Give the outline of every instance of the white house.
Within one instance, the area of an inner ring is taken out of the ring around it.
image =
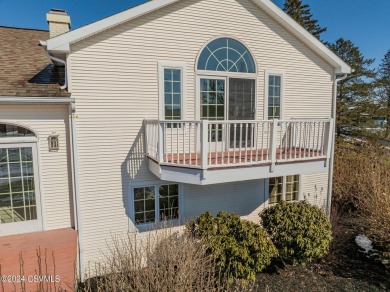
[[[88,265],[99,260],[113,234],[139,233],[143,234],[163,220],[171,220],[180,224],[207,211],[223,211],[236,212],[244,218],[258,222],[258,213],[264,208],[281,200],[307,200],[325,209],[330,206],[335,106],[335,92],[338,76],[349,73],[351,68],[269,0],[154,0],[69,32],[70,18],[64,11],[52,10],[48,15],[51,39],[40,38],[40,43],[58,70],[65,70],[65,76],[54,94],[5,93],[0,91],[0,236],[73,227],[78,231],[79,271],[83,272]]]

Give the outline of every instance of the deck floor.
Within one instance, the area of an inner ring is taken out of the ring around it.
[[[45,231],[19,235],[0,237],[0,275],[5,276],[20,276],[14,283],[6,281],[0,282],[0,291],[23,291],[23,285],[26,291],[38,291],[38,285],[43,285],[45,291],[58,291],[60,287],[64,291],[74,291],[77,244],[77,232],[71,228],[50,231]],[[43,281],[39,283],[39,278],[35,277],[36,275],[49,276]],[[41,265],[38,264],[38,259],[37,252],[40,250],[41,256]],[[22,282],[20,275],[25,277]],[[21,272],[21,265],[23,268]]]
[[[267,154],[267,149],[257,149],[259,150],[225,151],[209,152],[208,163],[210,167],[221,165],[225,165],[229,168],[229,164],[234,167],[240,164],[245,164],[249,163],[253,165],[270,164],[270,153]],[[304,160],[311,160],[324,159],[321,155],[321,151],[295,148],[291,149],[280,149],[278,148],[276,152],[276,161],[284,162]],[[201,153],[191,153],[181,154],[170,154],[164,155],[165,162],[182,164],[194,166],[201,166]]]

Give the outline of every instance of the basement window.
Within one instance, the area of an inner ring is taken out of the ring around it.
[[[147,226],[164,222],[171,222],[179,219],[180,199],[180,184],[169,184],[159,183],[154,185],[135,187],[132,189],[133,213],[133,220],[136,226]]]
[[[293,175],[291,176],[286,176],[270,178],[268,180],[268,203],[271,204],[279,203],[283,200],[290,202],[299,200],[300,188],[300,175]]]

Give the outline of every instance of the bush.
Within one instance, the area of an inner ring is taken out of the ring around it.
[[[177,234],[174,229],[169,228],[165,230],[151,231],[149,235],[139,237],[135,235],[128,235],[128,237],[113,237],[113,242],[108,247],[103,261],[86,274],[87,279],[84,283],[80,283],[78,291],[83,292],[106,291],[217,291],[231,291],[228,283],[218,275],[213,257],[207,254],[206,249],[198,240],[185,235]]]
[[[282,201],[282,202],[265,210],[259,214],[261,218],[263,227],[267,230],[279,252],[279,255],[282,260],[289,263],[303,263],[307,261],[312,261],[312,259],[321,257],[327,253],[332,239],[331,227],[330,223],[325,214],[321,209],[304,201],[289,203]]]
[[[390,151],[383,147],[373,144],[366,144],[360,148],[339,142],[336,144],[335,159],[335,165],[333,183],[333,203],[339,207],[342,211],[356,211],[353,216],[358,216],[364,224],[365,233],[369,236],[380,249],[384,257],[390,258],[390,241],[389,237],[390,231]]]
[[[203,244],[207,247],[207,251],[215,257],[217,266],[222,274],[227,275],[230,279],[235,278],[250,280],[254,280],[256,273],[260,272],[270,264],[272,257],[277,256],[277,251],[269,236],[262,227],[252,222],[241,220],[239,215],[222,212],[218,213],[215,218],[208,212],[207,212],[187,224],[187,228],[195,238],[199,238]]]

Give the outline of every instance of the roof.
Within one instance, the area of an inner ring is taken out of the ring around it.
[[[152,12],[182,0],[153,0],[111,16],[71,31],[62,35],[53,38],[46,41],[47,50],[56,53],[68,53],[70,50],[70,45],[77,42],[119,25],[136,18]],[[335,68],[335,73],[340,74],[351,73],[351,68],[347,64],[329,49],[324,44],[311,34],[294,20],[275,4],[270,0],[251,0],[284,27]]]
[[[0,26],[0,62],[1,66],[0,75],[0,96],[16,96],[39,97],[67,97],[71,94],[60,89],[60,84],[64,84],[64,68],[55,66],[48,57],[44,48],[39,45],[39,40],[49,38],[49,32],[41,30],[7,27]]]

